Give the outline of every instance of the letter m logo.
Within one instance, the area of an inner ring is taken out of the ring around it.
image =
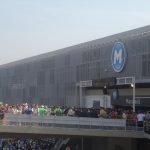
[[[111,60],[112,66],[115,72],[121,72],[123,69],[125,65],[127,57],[127,53],[124,45],[122,42],[116,42],[113,47],[112,50]]]
[[[118,50],[120,51],[115,50],[114,53],[114,62],[112,63],[116,64],[117,62],[120,63],[122,62],[122,49]]]

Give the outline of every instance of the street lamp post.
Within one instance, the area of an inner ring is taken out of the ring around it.
[[[135,78],[133,76],[132,80],[133,88],[133,112],[135,112]]]

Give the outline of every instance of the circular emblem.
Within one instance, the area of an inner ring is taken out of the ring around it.
[[[123,69],[125,65],[127,56],[126,50],[124,44],[121,42],[116,42],[113,47],[112,50],[111,60],[112,66],[115,72],[121,72]]]

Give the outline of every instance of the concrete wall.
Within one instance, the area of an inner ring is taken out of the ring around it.
[[[83,150],[149,150],[149,149],[148,145],[150,144],[150,140],[148,140],[140,139],[140,140],[128,138],[108,138],[110,137],[106,138],[103,137],[99,138],[86,138],[85,136],[83,144]]]

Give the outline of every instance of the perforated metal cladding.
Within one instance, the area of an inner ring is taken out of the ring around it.
[[[63,49],[23,60],[8,64],[0,66],[0,99],[4,101],[4,102],[18,104],[16,103],[28,102],[39,103],[43,104],[44,103],[52,105],[77,105],[78,101],[78,97],[75,96],[78,95],[76,84],[81,81],[113,77],[134,76],[136,77],[136,80],[142,81],[146,79],[150,79],[150,26],[147,27],[115,35],[85,43]],[[127,61],[125,67],[121,73],[117,73],[112,69],[111,62],[111,55],[113,44],[118,41],[124,42],[127,53]]]

